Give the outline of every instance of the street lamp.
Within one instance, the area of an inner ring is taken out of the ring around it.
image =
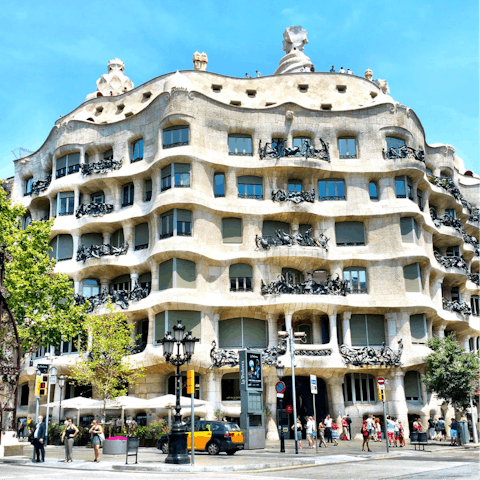
[[[285,441],[283,427],[283,394],[279,398],[280,405],[279,412],[280,434],[280,452],[283,453],[285,452]],[[278,363],[276,367],[277,372],[277,376],[281,379],[283,378],[284,374],[284,366],[280,363]]]
[[[180,366],[188,362],[194,354],[195,343],[200,340],[193,337],[191,331],[184,335],[185,328],[179,319],[177,325],[173,326],[174,336],[169,331],[162,340],[163,348],[163,352],[166,360],[176,367],[176,380],[175,384],[176,394],[176,401],[174,421],[171,429],[169,443],[169,453],[164,463],[179,464],[183,464],[190,463],[187,448],[187,435],[185,429],[185,425],[181,420],[180,408],[181,386],[181,381]],[[183,345],[183,355],[180,354],[180,345]],[[173,354],[175,343],[177,346],[177,353]]]
[[[58,385],[60,389],[60,402],[59,411],[58,432],[58,436],[57,445],[60,445],[61,431],[60,427],[61,417],[61,405],[63,393],[63,389],[65,384],[65,377],[62,373],[58,378]]]

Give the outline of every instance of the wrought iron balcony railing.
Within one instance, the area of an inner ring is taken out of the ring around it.
[[[316,149],[312,146],[308,140],[304,141],[301,146],[297,146],[290,148],[285,146],[287,140],[283,139],[273,143],[266,143],[262,148],[262,143],[260,139],[258,152],[260,159],[269,158],[295,157],[314,158],[324,160],[330,163],[329,148],[328,150],[329,145],[320,138],[322,148]]]
[[[314,203],[315,199],[315,191],[314,189],[307,191],[293,192],[289,192],[286,190],[278,189],[272,190],[272,200],[275,202],[283,202],[290,201],[297,204],[304,202]]]
[[[80,165],[80,169],[83,176],[89,175],[93,173],[100,173],[102,174],[111,171],[120,169],[123,163],[123,159],[121,160],[116,160],[112,159],[103,159],[99,161],[91,163],[84,163]]]
[[[465,261],[461,256],[444,256],[434,250],[434,255],[437,261],[443,266],[447,268],[455,267],[463,270],[468,273],[468,265]]]
[[[363,347],[352,347],[343,343],[338,350],[343,359],[346,364],[350,364],[356,366],[374,365],[395,366],[401,366],[401,357],[403,350],[403,341],[399,339],[397,351],[394,351],[384,343],[380,349],[375,349],[372,347],[367,346]]]
[[[148,342],[139,342],[134,346],[133,346],[128,349],[130,354],[137,354],[142,352],[145,350],[147,343]]]
[[[38,194],[46,190],[50,184],[51,182],[52,177],[53,176],[49,175],[43,180],[37,180],[32,183],[31,189],[31,193],[35,193]]]
[[[99,203],[92,203],[88,204],[83,204],[78,207],[75,213],[76,218],[80,218],[85,215],[90,215],[95,217],[104,215],[112,212],[114,208],[113,204]]]
[[[479,210],[478,208],[474,208],[472,212],[470,214],[468,221],[474,223],[479,223]]]
[[[447,226],[451,226],[460,233],[464,232],[463,226],[461,221],[447,214],[441,215],[443,216],[438,216],[435,211],[431,206],[430,211],[431,217],[436,227],[438,227],[442,225]]]
[[[87,260],[91,258],[98,258],[111,255],[117,256],[126,254],[129,246],[127,241],[120,246],[121,247],[116,247],[110,244],[94,245],[89,247],[83,246],[79,246],[76,256],[76,260],[85,262]]]
[[[479,274],[477,273],[468,273],[467,276],[467,278],[478,286],[480,286]]]
[[[304,247],[310,246],[317,247],[321,247],[328,250],[328,243],[329,239],[323,233],[318,237],[312,237],[312,229],[310,228],[303,234],[298,233],[294,235],[286,234],[282,229],[276,230],[276,237],[270,236],[261,237],[257,234],[255,240],[257,248],[262,248],[268,251],[271,247],[280,246],[292,246],[296,245]]]
[[[478,208],[474,208],[471,203],[466,200],[452,179],[447,177],[439,177],[432,175],[428,175],[428,180],[434,185],[442,188],[452,195],[456,200],[461,202],[464,207],[469,211],[470,215],[469,221],[478,222],[478,216],[479,212]]]
[[[129,301],[138,301],[148,296],[150,292],[150,285],[143,288],[138,284],[131,291],[123,290],[113,290],[109,292],[105,289],[97,295],[86,297],[81,294],[74,294],[74,300],[76,305],[84,305],[88,300],[89,304],[87,309],[87,313],[91,313],[97,306],[107,304],[109,300],[113,304],[117,304],[123,309],[127,309],[129,305]]]
[[[333,280],[329,274],[326,281],[318,283],[311,278],[299,283],[294,283],[292,278],[286,278],[282,275],[279,275],[276,280],[266,285],[262,279],[261,288],[261,295],[297,294],[328,295],[337,295],[346,296],[348,292],[348,282],[342,279],[338,276]]]
[[[412,159],[420,161],[425,163],[425,155],[423,150],[416,150],[412,148],[404,145],[397,147],[390,147],[388,150],[382,149],[383,157],[386,159]]]
[[[471,315],[471,309],[466,302],[459,302],[456,300],[449,300],[445,298],[442,299],[443,309],[448,311],[453,312],[459,313],[463,315]]]

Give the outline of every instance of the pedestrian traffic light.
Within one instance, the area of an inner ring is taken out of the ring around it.
[[[386,400],[385,399],[385,390],[378,389],[378,399],[382,401]]]
[[[40,383],[41,385],[42,376],[40,375],[36,375],[35,380],[35,393],[34,393],[36,397],[40,396]]]
[[[195,378],[194,374],[195,374],[194,370],[190,370],[188,371],[187,372],[187,394],[194,394],[195,384]]]
[[[46,395],[47,393],[48,379],[48,375],[42,374],[40,377],[39,395],[42,396]]]

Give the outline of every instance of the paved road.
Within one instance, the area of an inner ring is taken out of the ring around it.
[[[46,469],[35,465],[18,465],[0,464],[0,480],[54,480],[58,479],[75,480],[124,480],[129,479],[138,480],[142,479],[157,480],[173,479],[178,480],[189,480],[193,478],[213,480],[265,480],[273,478],[280,480],[306,479],[313,480],[319,479],[346,480],[447,480],[479,480],[479,466],[478,449],[474,450],[426,453],[412,452],[402,457],[348,461],[347,455],[344,463],[337,463],[333,465],[326,464],[313,467],[304,467],[252,473],[242,472],[174,473],[141,472],[83,471],[70,469],[68,471],[50,468]],[[255,467],[254,460],[251,468]]]

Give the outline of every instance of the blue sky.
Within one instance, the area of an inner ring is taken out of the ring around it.
[[[478,115],[479,101],[478,0],[442,1],[356,1],[348,0],[287,2],[184,0],[85,1],[79,2],[3,0],[0,12],[0,70],[1,78],[0,103],[4,112],[0,119],[0,179],[14,175],[12,150],[21,147],[34,151],[41,146],[57,119],[76,108],[96,88],[95,82],[106,70],[108,60],[117,57],[125,62],[127,74],[136,86],[164,73],[192,68],[192,53],[197,50],[207,52],[209,59],[208,70],[225,75],[241,77],[258,69],[265,75],[273,74],[282,55],[282,33],[287,26],[300,25],[307,30],[309,43],[304,49],[318,71],[328,71],[332,64],[352,69],[358,76],[371,67],[375,78],[387,79],[393,98],[414,110],[424,126],[428,143],[445,143],[453,145],[468,169],[479,171]]]

